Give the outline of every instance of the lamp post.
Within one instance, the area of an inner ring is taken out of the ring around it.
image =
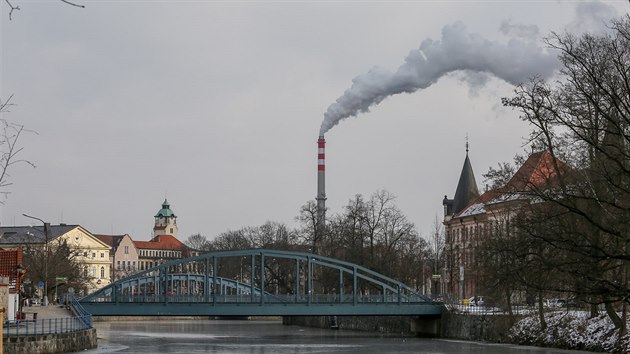
[[[44,226],[45,243],[44,248],[45,252],[44,263],[44,292],[43,303],[46,307],[48,304],[47,290],[48,266],[48,232],[49,224],[45,222],[41,219],[36,217],[25,214],[21,214],[25,217],[40,221]]]

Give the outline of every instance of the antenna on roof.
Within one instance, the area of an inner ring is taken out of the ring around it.
[[[469,141],[468,132],[466,135],[466,141],[465,145],[466,151],[466,155],[468,155],[469,149]]]

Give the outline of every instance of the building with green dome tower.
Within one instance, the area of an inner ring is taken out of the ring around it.
[[[178,229],[176,219],[178,218],[170,208],[169,202],[165,199],[162,204],[162,208],[159,210],[155,216],[155,224],[153,229],[154,233],[153,238],[158,238],[163,235],[170,235],[178,239]]]

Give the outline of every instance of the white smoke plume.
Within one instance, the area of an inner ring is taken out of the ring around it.
[[[499,30],[504,34],[512,37],[516,37],[533,40],[537,39],[539,36],[539,30],[537,26],[533,25],[515,24],[510,20],[506,20],[501,23]]]
[[[559,65],[556,54],[548,52],[531,40],[512,38],[506,44],[490,41],[478,35],[469,33],[461,22],[443,27],[441,40],[437,41],[429,39],[424,40],[418,49],[411,51],[401,66],[394,72],[378,67],[371,68],[368,72],[353,79],[352,86],[326,110],[319,134],[323,135],[345,118],[368,112],[371,106],[376,105],[389,96],[401,93],[410,93],[429,87],[446,74],[456,71],[463,71],[469,73],[488,73],[515,85],[522,83],[535,76],[546,78],[550,77]]]

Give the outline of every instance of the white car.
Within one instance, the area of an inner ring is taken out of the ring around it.
[[[482,296],[476,296],[469,298],[468,301],[471,306],[483,306],[484,304],[484,297]]]
[[[566,303],[566,300],[562,299],[548,299],[545,301],[545,305],[548,307],[565,307]]]

